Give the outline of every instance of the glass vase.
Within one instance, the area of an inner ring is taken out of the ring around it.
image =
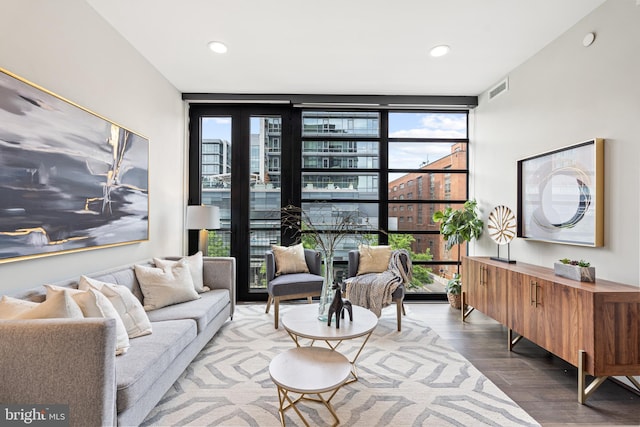
[[[323,285],[321,293],[318,314],[318,319],[322,321],[328,321],[328,316],[329,308],[334,296],[334,292],[332,288],[334,275],[333,264],[334,259],[333,254],[323,254],[323,260],[325,268],[325,272]]]

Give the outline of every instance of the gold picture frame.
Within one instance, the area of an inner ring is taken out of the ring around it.
[[[148,195],[149,140],[72,102],[0,68],[0,184],[0,263],[23,259],[132,243],[149,240],[149,199]]]
[[[574,245],[596,247],[604,245],[604,138],[596,138],[573,145],[517,161],[518,173],[518,237],[527,239]]]

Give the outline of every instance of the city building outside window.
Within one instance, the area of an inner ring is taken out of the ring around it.
[[[232,238],[228,230],[231,220],[230,197],[235,174],[249,174],[250,270],[249,283],[253,290],[264,289],[263,270],[264,251],[272,244],[280,242],[279,208],[288,200],[296,199],[309,215],[324,216],[329,205],[332,219],[356,211],[372,230],[368,238],[371,244],[387,244],[409,250],[414,264],[414,280],[407,293],[417,296],[442,293],[446,282],[456,270],[457,251],[445,251],[438,227],[431,219],[433,212],[447,206],[460,207],[468,197],[468,136],[466,111],[399,111],[377,110],[339,111],[310,110],[300,109],[298,126],[284,127],[280,116],[251,116],[246,165],[242,161],[232,162],[232,142],[230,121],[220,116],[206,119],[227,128],[228,136],[222,136],[217,132],[202,132],[200,167],[203,203],[220,204],[223,228],[218,234],[226,239]],[[292,176],[287,183],[293,193],[281,196],[283,171],[291,166],[283,161],[283,152],[289,153],[296,145],[299,162],[299,176]],[[351,239],[346,239],[336,254],[336,278],[344,277],[348,250],[356,249],[361,240],[354,235]],[[291,134],[292,129],[298,129],[298,134]]]

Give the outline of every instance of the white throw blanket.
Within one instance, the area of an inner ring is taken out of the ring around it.
[[[405,250],[394,250],[390,258],[388,270],[381,273],[370,273],[351,278],[346,281],[346,292],[352,304],[361,306],[367,308],[380,317],[382,308],[389,306],[392,302],[392,293],[402,284],[408,284],[411,279],[411,275],[412,267],[409,253]]]

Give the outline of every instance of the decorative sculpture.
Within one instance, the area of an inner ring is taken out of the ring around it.
[[[332,287],[335,291],[334,298],[329,308],[328,317],[328,326],[331,326],[331,319],[334,313],[336,316],[336,328],[339,329],[340,327],[340,318],[345,319],[344,310],[348,311],[349,315],[349,320],[353,322],[353,316],[352,303],[346,299],[342,299],[342,293],[340,284],[335,281]]]
[[[497,243],[497,257],[491,257],[491,259],[512,264],[516,263],[516,261],[510,259],[510,243],[516,235],[517,227],[517,223],[516,218],[511,209],[503,205],[495,207],[493,211],[489,214],[487,227],[491,238]],[[500,258],[500,246],[505,244],[507,245],[507,258]]]

